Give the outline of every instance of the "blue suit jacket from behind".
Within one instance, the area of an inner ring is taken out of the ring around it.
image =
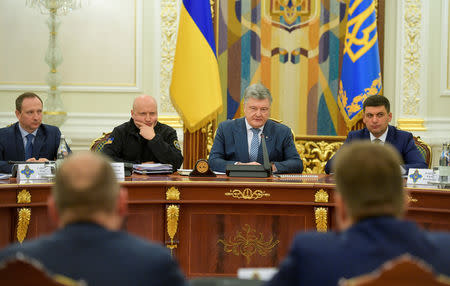
[[[0,129],[0,173],[11,173],[12,165],[8,165],[8,161],[24,161],[25,159],[23,140],[17,123],[10,126]],[[50,125],[41,124],[34,139],[32,157],[38,158],[46,158],[49,160],[56,160],[57,151],[59,146],[61,133],[58,127]]]
[[[385,262],[407,253],[426,262],[433,267],[436,272],[450,276],[450,233],[434,233],[424,231],[411,222],[397,220],[391,217],[379,217],[362,220],[340,234],[332,232],[324,233],[305,233],[297,235],[288,255],[281,264],[279,271],[267,285],[271,286],[300,285],[307,285],[336,286],[340,278],[351,278],[374,271]]]
[[[178,286],[185,285],[185,280],[177,264],[170,255],[167,249],[121,231],[110,231],[96,224],[90,223],[76,223],[70,224],[48,236],[41,237],[35,240],[13,245],[0,251],[0,262],[13,256],[18,252],[35,259],[42,263],[45,268],[52,273],[63,275],[72,279],[78,280],[82,279],[89,285],[101,286],[146,285],[164,286],[169,285]]]
[[[209,157],[209,163],[212,171],[225,172],[227,165],[232,165],[237,162],[250,162],[248,148],[247,131],[244,117],[238,119],[225,121],[219,124],[211,151]],[[301,173],[303,170],[303,164],[295,147],[292,133],[289,127],[271,120],[268,120],[265,125],[263,131],[269,156],[269,161],[275,164],[278,173]],[[257,162],[263,164],[262,148],[259,148]]]
[[[395,147],[402,157],[404,163],[403,168],[408,172],[409,168],[428,168],[428,167],[423,157],[414,142],[413,135],[409,132],[400,130],[394,127],[389,125],[386,140],[387,143],[389,143]],[[362,130],[351,131],[348,135],[346,140],[343,144],[358,140],[370,140],[370,131],[366,128],[360,129]],[[327,163],[325,167],[325,171],[328,175],[332,170],[332,157]]]

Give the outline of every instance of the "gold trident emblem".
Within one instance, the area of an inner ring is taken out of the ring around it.
[[[373,1],[368,8],[364,11],[347,22],[347,31],[344,43],[344,54],[348,53],[347,54],[354,63],[369,50],[376,43],[377,39],[377,33],[370,38],[370,34],[376,29],[376,20],[366,28],[362,30],[363,36],[358,39],[357,35],[365,21],[371,16],[375,9]],[[361,4],[362,0],[355,0],[349,10],[348,14],[352,15],[360,4]],[[356,52],[353,52],[351,48],[353,45],[362,47]],[[349,27],[354,26],[352,31],[353,32],[349,33]]]

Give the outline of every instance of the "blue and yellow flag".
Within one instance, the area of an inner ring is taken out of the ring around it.
[[[348,8],[348,16],[343,54],[342,70],[338,96],[338,104],[346,122],[348,128],[350,128],[360,120],[362,116],[362,106],[365,99],[369,96],[381,93],[382,88],[378,45],[377,29],[374,0],[350,0]]]
[[[183,0],[180,12],[180,18],[174,63],[170,92],[173,105],[183,120],[186,128],[191,132],[196,131],[208,122],[216,118],[217,114],[222,111],[222,99],[217,59],[215,51],[215,45],[210,4],[210,0]]]

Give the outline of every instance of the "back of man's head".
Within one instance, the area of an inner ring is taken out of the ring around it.
[[[119,186],[116,179],[115,174],[108,160],[100,154],[91,152],[81,152],[69,156],[63,163],[57,171],[54,186],[52,192],[55,202],[56,208],[60,214],[70,213],[71,220],[90,220],[96,213],[113,213],[116,207],[119,194]]]
[[[400,217],[403,215],[405,206],[403,188],[403,181],[400,168],[402,161],[400,156],[396,149],[388,144],[373,144],[369,142],[354,142],[343,146],[336,155],[336,160],[333,165],[334,169],[337,191],[341,194],[342,198],[353,221],[357,221],[366,217],[389,215]]]
[[[389,100],[385,97],[381,95],[373,95],[366,98],[363,103],[363,111],[365,111],[366,107],[370,106],[373,107],[384,106],[388,114],[390,111],[390,104]]]

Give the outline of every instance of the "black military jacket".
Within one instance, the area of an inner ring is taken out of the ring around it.
[[[115,127],[110,137],[111,139],[110,144],[104,144],[103,153],[107,155],[115,161],[133,163],[137,164],[150,161],[158,163],[172,164],[174,170],[180,168],[183,158],[178,140],[176,131],[171,127],[158,121],[154,128],[155,136],[151,141],[144,138],[139,134],[139,130],[134,123],[133,119],[129,119],[131,120],[116,127]]]

